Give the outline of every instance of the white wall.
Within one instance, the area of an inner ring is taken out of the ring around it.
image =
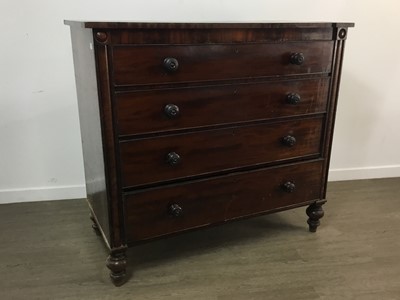
[[[370,0],[336,1],[310,0],[275,0],[271,1],[255,0],[147,0],[143,1],[121,0],[108,1],[100,0],[83,1],[79,0],[60,1],[52,0],[2,0],[0,4],[1,47],[0,64],[0,203],[84,197],[84,183],[76,98],[69,28],[62,23],[64,19],[192,22],[255,21],[279,20],[294,21],[351,21],[356,23],[356,28],[350,29],[345,59],[331,166],[330,180],[400,176],[400,137],[399,131],[400,103],[398,88],[400,81],[400,68],[398,51],[400,47],[399,20],[400,4],[395,0],[374,1]]]

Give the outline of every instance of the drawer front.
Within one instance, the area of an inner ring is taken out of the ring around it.
[[[318,73],[329,73],[331,69],[331,64],[333,49],[333,41],[317,41],[311,42],[275,43],[267,44],[224,44],[208,45],[138,46],[115,46],[112,51],[113,61],[113,80],[115,85],[129,85],[152,84],[218,80],[260,77],[267,76],[290,75]],[[292,55],[301,53],[304,59],[302,63],[298,56]]]
[[[122,179],[123,187],[129,187],[204,174],[291,158],[318,154],[320,150],[320,140],[323,117],[305,119],[268,124],[261,124],[182,134],[135,140],[120,143]]]
[[[125,216],[127,240],[131,242],[147,239],[193,228],[200,227],[233,219],[304,203],[309,201],[318,199],[321,187],[322,161],[307,162],[287,166],[271,168],[210,179],[178,185],[158,188],[127,195],[125,199]]]
[[[280,81],[264,83],[198,87],[131,92],[115,94],[118,130],[120,135],[131,135],[144,133],[165,131],[247,121],[316,113],[325,111],[327,102],[329,82],[329,78],[321,78],[317,79]]]

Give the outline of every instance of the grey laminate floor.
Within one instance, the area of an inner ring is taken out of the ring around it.
[[[116,288],[110,283],[104,261],[107,254],[102,242],[92,231],[85,200],[74,200],[0,205],[0,299],[191,299],[297,299],[356,299],[369,300],[400,299],[400,178],[391,179],[338,182],[329,184],[328,202],[325,206],[326,214],[317,233],[312,235],[307,230],[304,208],[237,222],[201,231],[193,232],[154,242],[131,249],[128,253],[133,277],[124,286]]]

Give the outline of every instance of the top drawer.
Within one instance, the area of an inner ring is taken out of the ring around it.
[[[249,78],[258,77],[320,73],[329,73],[331,69],[331,62],[333,50],[333,41],[328,41],[308,42],[273,43],[263,44],[235,44],[191,45],[114,46],[112,50],[113,62],[113,81],[116,86],[131,85],[172,83]]]

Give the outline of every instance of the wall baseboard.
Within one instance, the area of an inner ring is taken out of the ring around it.
[[[71,199],[86,198],[86,190],[85,185],[73,185],[71,186],[45,187],[36,188],[16,189],[6,189],[0,190],[0,204],[8,203],[25,202],[32,202],[41,201],[56,200]]]
[[[16,189],[8,189],[0,190],[0,204],[6,203],[27,202],[57,200],[70,199],[86,198],[86,192],[85,185],[73,185],[71,186],[45,187],[38,188]],[[380,178],[400,177],[400,165],[390,165],[388,166],[358,168],[330,169],[328,181],[341,181]]]
[[[350,168],[334,169],[330,169],[329,174],[328,181],[336,181],[359,180],[364,179],[385,178],[400,177],[400,165],[389,165],[385,166],[370,167],[358,168]]]

